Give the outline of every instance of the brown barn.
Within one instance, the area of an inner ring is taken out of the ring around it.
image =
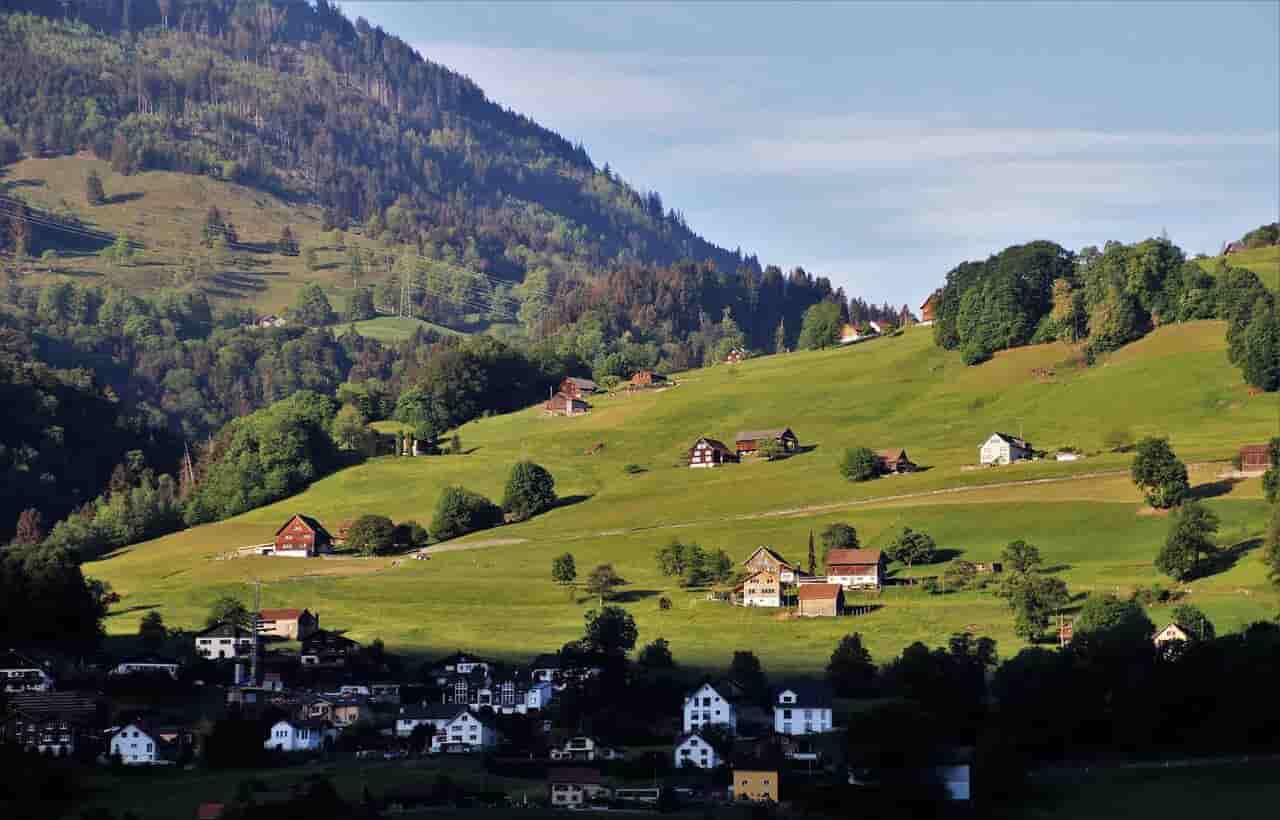
[[[1269,445],[1260,444],[1242,446],[1239,453],[1241,465],[1240,470],[1248,472],[1270,469],[1270,458]]]
[[[313,517],[296,513],[292,518],[276,531],[274,538],[274,552],[310,556],[329,551],[334,540],[324,527]]]
[[[688,452],[689,466],[692,468],[715,467],[725,463],[738,462],[738,455],[721,441],[702,436]]]
[[[735,435],[735,448],[739,455],[755,453],[764,442],[771,440],[779,442],[785,452],[794,452],[798,447],[798,438],[790,428],[781,428],[766,430],[740,431]]]
[[[885,559],[881,550],[861,549],[831,549],[827,557],[827,576],[830,581],[848,589],[857,588],[879,588],[883,583],[885,564]]]
[[[937,290],[928,297],[925,302],[920,305],[920,319],[922,323],[932,323],[936,318],[935,314],[937,305],[941,298],[941,290]]]
[[[877,460],[883,472],[892,473],[904,473],[913,472],[918,468],[909,458],[904,449],[898,448],[897,449],[881,450],[877,455]]]
[[[839,584],[827,583],[808,583],[799,585],[798,594],[798,615],[809,617],[834,617],[840,615],[844,608],[843,589]]]
[[[545,410],[548,415],[556,415],[573,416],[587,413],[591,406],[584,400],[561,393],[557,393],[545,403]]]
[[[632,375],[630,383],[633,388],[640,388],[656,386],[665,382],[665,377],[650,370],[641,370]]]
[[[596,393],[599,389],[597,383],[590,379],[575,377],[566,377],[560,385],[559,392],[567,397],[580,399],[584,396]]]
[[[319,615],[310,613],[308,609],[284,608],[262,609],[258,615],[258,632],[263,635],[281,637],[300,641],[309,637],[319,629]]]
[[[783,583],[794,583],[799,571],[797,567],[789,562],[778,553],[768,546],[759,546],[742,564],[751,572],[767,571],[777,574]]]

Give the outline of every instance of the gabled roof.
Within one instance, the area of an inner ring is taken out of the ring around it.
[[[904,448],[894,448],[879,451],[877,454],[880,459],[890,462],[896,462],[908,457]]]
[[[97,709],[97,703],[90,693],[66,692],[20,692],[8,694],[8,706],[10,710],[32,717],[47,715],[78,716],[92,715]]]
[[[597,389],[597,383],[591,379],[587,378],[575,377],[570,376],[565,379],[580,389],[584,389],[593,390]]]
[[[1024,439],[1000,432],[995,432],[993,435],[1014,446],[1024,449],[1030,449],[1030,444]]]
[[[464,705],[452,704],[426,704],[424,705],[402,707],[397,717],[401,719],[424,720],[454,720],[460,713],[468,711],[468,707]]]
[[[588,784],[602,784],[602,778],[599,770],[579,767],[551,769],[548,774],[549,781],[553,783]]]
[[[803,601],[814,600],[834,600],[839,596],[843,588],[840,584],[821,583],[801,584],[798,589],[799,600]]]
[[[762,550],[778,563],[791,569],[796,569],[795,565],[784,558],[776,551],[770,547],[762,545],[752,552],[747,559],[742,562],[745,565],[752,561]]]
[[[701,742],[711,746],[710,742],[701,736],[701,732],[695,731],[694,732],[684,733],[680,735],[675,739],[674,746],[677,748],[683,745],[693,738],[697,738]]]
[[[222,621],[201,631],[196,633],[195,637],[199,638],[204,637],[219,637],[252,638],[254,633],[250,630],[238,624]]]
[[[309,611],[305,609],[289,608],[277,608],[273,609],[264,609],[259,612],[259,619],[266,621],[297,620],[305,613],[310,615]]]
[[[709,687],[720,697],[728,702],[732,702],[737,698],[736,686],[733,682],[726,679],[714,681],[710,679],[704,679],[686,695],[686,699],[693,696],[704,687]]]
[[[794,437],[794,432],[789,428],[778,428],[772,429],[740,431],[735,435],[735,441],[756,441],[770,439],[778,439],[789,433]]]
[[[274,534],[279,535],[292,523],[295,518],[300,520],[312,530],[315,535],[331,538],[330,534],[316,518],[303,514],[296,514],[288,519]]]
[[[696,448],[701,443],[706,443],[713,449],[728,454],[733,453],[733,450],[719,440],[703,436],[698,439],[691,450]]]
[[[823,683],[815,681],[798,679],[786,681],[775,690],[774,701],[776,705],[783,705],[780,700],[781,696],[784,692],[791,691],[796,695],[796,704],[784,704],[788,707],[828,709],[832,707],[833,697],[831,689]]]
[[[881,550],[865,549],[831,549],[828,554],[826,563],[828,567],[835,565],[872,565],[877,564],[883,559]]]

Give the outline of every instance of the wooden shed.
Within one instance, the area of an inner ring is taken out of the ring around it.
[[[825,583],[800,584],[798,588],[798,615],[809,617],[834,617],[840,615],[844,608],[843,588],[839,584]]]
[[[1263,444],[1241,446],[1239,453],[1241,465],[1240,469],[1245,472],[1264,471],[1271,467],[1269,445]]]
[[[785,452],[794,452],[798,447],[798,438],[790,428],[741,431],[735,435],[735,447],[738,455],[751,454],[757,452],[761,445],[770,440],[777,441]]]

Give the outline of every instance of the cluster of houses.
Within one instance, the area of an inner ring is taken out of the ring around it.
[[[591,406],[586,397],[602,392],[602,388],[592,379],[580,377],[566,377],[544,405],[546,415],[575,416],[590,412]],[[639,390],[662,387],[668,382],[663,375],[649,369],[640,369],[624,384],[627,390]]]
[[[741,431],[735,435],[733,449],[720,440],[708,437],[700,437],[688,451],[688,460],[690,468],[703,468],[716,467],[729,463],[739,462],[743,457],[756,455],[768,442],[775,442],[784,453],[795,452],[799,447],[798,436],[789,428]]]
[[[886,559],[882,551],[869,549],[831,549],[827,555],[825,575],[808,574],[769,547],[761,545],[742,563],[749,575],[736,586],[733,593],[733,601],[743,606],[778,608],[794,604],[796,613],[808,617],[834,617],[845,613],[845,592],[879,590],[884,584]]]
[[[886,322],[878,321],[869,321],[860,325],[846,324],[842,326],[838,343],[843,346],[865,341],[869,339],[878,337],[892,330],[892,325]]]

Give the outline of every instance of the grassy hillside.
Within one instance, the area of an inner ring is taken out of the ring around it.
[[[1019,646],[1003,601],[983,592],[932,597],[916,589],[894,588],[868,601],[883,608],[859,618],[807,623],[704,601],[702,592],[683,591],[654,570],[653,550],[673,536],[728,550],[739,561],[761,543],[803,563],[808,534],[840,519],[854,523],[866,543],[879,547],[904,524],[931,532],[950,559],[991,560],[1013,538],[1031,539],[1074,591],[1131,589],[1159,580],[1151,564],[1168,522],[1145,513],[1127,477],[1128,455],[1098,453],[1109,430],[1168,435],[1184,460],[1225,462],[1239,445],[1277,433],[1276,397],[1250,396],[1225,359],[1222,322],[1204,322],[1163,328],[1090,370],[1079,367],[1075,352],[1061,344],[1016,349],[974,369],[934,347],[926,329],[845,349],[770,357],[685,374],[670,389],[600,398],[586,418],[547,418],[537,408],[467,424],[460,431],[466,455],[415,459],[387,457],[330,476],[297,497],[242,516],[133,547],[85,568],[126,596],[108,624],[111,632],[134,632],[141,608],[158,607],[169,624],[194,626],[219,594],[246,593],[250,579],[266,580],[265,604],[318,608],[326,625],[349,627],[356,638],[380,636],[396,649],[433,654],[463,647],[500,656],[525,657],[576,637],[591,600],[570,598],[548,579],[552,556],[571,550],[583,576],[594,564],[610,560],[630,583],[619,598],[636,614],[643,642],[665,635],[682,664],[721,666],[736,648],[751,647],[774,669],[820,668],[840,634],[859,629],[881,659],[914,640],[936,643],[960,628],[991,635],[1009,655]],[[564,506],[530,521],[440,545],[429,562],[346,558],[302,562],[277,559],[214,560],[235,547],[264,541],[295,510],[333,523],[368,511],[428,522],[440,488],[457,482],[498,499],[510,464],[533,458],[554,472]],[[1223,543],[1239,549],[1232,566],[1190,585],[1189,600],[1203,607],[1223,631],[1275,613],[1280,598],[1266,586],[1262,564],[1248,549],[1262,529],[1266,511],[1257,479],[1235,484],[1215,480],[1222,465],[1205,464],[1194,469],[1195,483],[1223,521]],[[790,425],[808,450],[781,463],[751,463],[702,472],[683,467],[683,451],[701,434],[730,439],[738,429]],[[1082,461],[973,470],[978,445],[993,429],[1026,434],[1040,449],[1075,446],[1092,455]],[[844,483],[835,469],[844,447],[905,447],[925,472],[858,485]],[[661,594],[676,603],[669,613],[657,610]],[[912,574],[938,574],[946,567],[933,564]],[[646,470],[633,476],[622,469],[630,463]]]
[[[1201,261],[1202,267],[1211,273],[1219,260],[1224,260],[1233,266],[1249,269],[1256,273],[1266,286],[1280,293],[1280,246],[1270,246],[1234,253],[1226,257],[1207,258]]]

